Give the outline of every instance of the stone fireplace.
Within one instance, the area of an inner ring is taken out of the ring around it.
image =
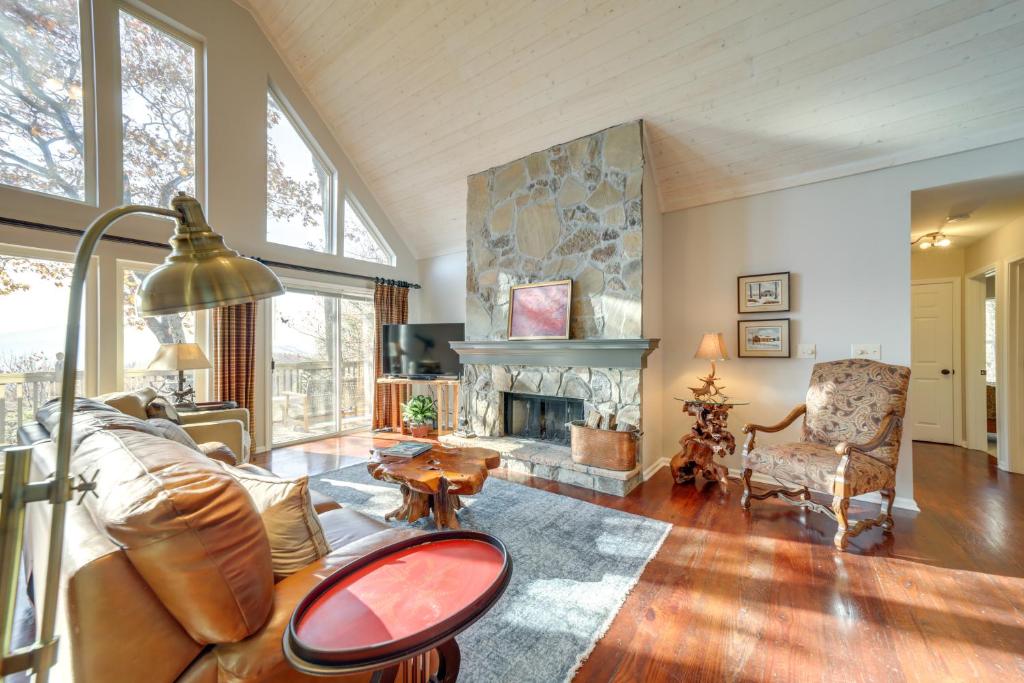
[[[595,411],[624,425],[648,431],[648,418],[644,406],[646,358],[657,342],[643,337],[656,335],[653,298],[643,285],[653,273],[645,273],[644,252],[660,242],[660,224],[650,229],[648,217],[657,215],[653,192],[644,192],[651,175],[645,171],[642,121],[635,121],[595,133],[474,175],[468,178],[467,217],[467,285],[466,342],[452,343],[463,361],[463,397],[467,420],[478,437],[474,444],[499,449],[509,469],[623,495],[640,481],[644,455],[634,471],[623,474],[571,463],[568,446],[530,434],[510,437],[510,427],[520,426],[515,413],[509,415],[508,395],[548,397],[552,406],[570,401],[581,409],[579,420]],[[563,279],[573,280],[569,340],[507,341],[507,324],[510,286]]]
[[[570,431],[566,424],[572,421],[582,420],[584,416],[584,407],[581,399],[509,392],[502,392],[504,413],[503,426],[503,435],[570,445]]]

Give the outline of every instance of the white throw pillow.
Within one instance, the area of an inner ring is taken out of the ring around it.
[[[304,476],[288,479],[256,474],[243,468],[234,467],[219,461],[221,466],[239,481],[248,492],[262,518],[271,547],[272,563],[275,578],[280,579],[296,572],[328,554],[331,550],[309,494],[308,477]]]

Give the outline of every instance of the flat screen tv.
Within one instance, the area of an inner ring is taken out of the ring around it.
[[[460,341],[464,339],[464,323],[443,323],[441,324],[384,324],[382,334],[384,374],[398,377],[429,378],[441,376],[456,376],[462,373],[458,355],[450,346],[450,341]]]

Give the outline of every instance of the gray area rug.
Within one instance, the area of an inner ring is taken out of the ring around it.
[[[548,683],[570,679],[602,636],[671,528],[669,524],[494,478],[487,480],[481,494],[463,498],[465,506],[458,514],[462,527],[490,533],[504,541],[513,559],[513,576],[505,593],[493,609],[457,638],[463,655],[459,681],[490,683],[513,681]],[[310,477],[310,486],[348,507],[378,519],[398,506],[402,498],[397,486],[372,479],[364,463]],[[432,520],[422,519],[412,526],[433,531]]]

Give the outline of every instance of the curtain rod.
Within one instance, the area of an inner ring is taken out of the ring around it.
[[[251,257],[268,266],[319,274],[351,278],[413,289],[421,289],[421,285],[404,281],[360,274],[350,273],[315,267],[293,264],[256,257]],[[84,231],[77,229],[30,221],[0,216],[0,223],[11,225],[17,227],[71,236],[80,238]],[[170,250],[169,245],[142,239],[106,234],[101,239],[110,242]]]

